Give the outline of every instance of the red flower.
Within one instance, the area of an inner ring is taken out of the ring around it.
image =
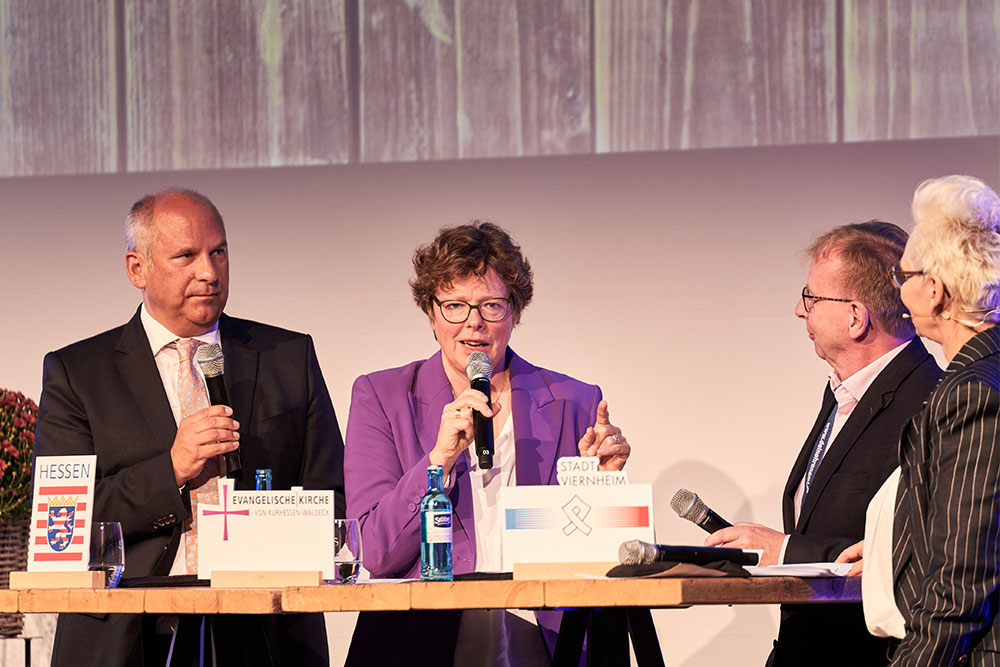
[[[3,479],[0,489],[4,499],[0,506],[0,521],[30,517],[31,461],[34,438],[33,430],[37,420],[37,404],[21,393],[0,389],[0,469]]]

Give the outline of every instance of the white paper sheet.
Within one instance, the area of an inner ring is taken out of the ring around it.
[[[833,576],[846,576],[852,567],[852,563],[821,563],[806,563],[777,565],[761,567],[757,566],[745,566],[746,570],[753,576],[785,576],[808,577]]]

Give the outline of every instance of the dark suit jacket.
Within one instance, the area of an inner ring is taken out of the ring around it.
[[[973,337],[956,355],[922,413],[913,419],[904,431],[899,450],[901,472],[894,523],[893,573],[896,602],[906,622],[906,635],[894,655],[892,665],[1000,665],[1000,511],[1000,327],[994,327]]]
[[[783,498],[784,532],[790,536],[785,555],[785,563],[832,562],[843,549],[863,538],[866,508],[870,500],[898,464],[896,452],[901,430],[907,420],[917,413],[940,377],[941,371],[920,340],[916,338],[890,362],[869,387],[827,451],[815,475],[798,521],[794,521],[794,494],[805,472],[813,447],[835,404],[833,392],[827,387],[817,419],[798,456],[786,483]],[[861,605],[782,606],[781,626],[775,648],[775,665],[821,664],[816,662],[818,654],[827,657],[831,664],[872,665],[885,664],[887,643],[871,636],[865,627]]]
[[[185,519],[190,516],[189,498],[177,490],[169,452],[177,429],[138,311],[127,324],[51,353],[45,356],[35,447],[36,456],[97,454],[94,521],[121,521],[125,543],[126,577],[166,575],[173,561]],[[293,485],[337,491],[337,514],[343,516],[343,444],[334,410],[309,336],[223,315],[220,321],[220,336],[226,360],[225,379],[235,418],[239,421],[244,475],[237,488],[254,488],[253,469],[271,468],[275,489],[286,489]],[[143,664],[138,616],[64,615],[59,620],[52,664],[93,665]],[[309,623],[317,634],[287,647],[328,661],[322,616],[312,618],[295,617],[294,623]],[[279,632],[268,648],[277,657],[288,634]],[[100,647],[100,651],[80,650],[86,646]]]

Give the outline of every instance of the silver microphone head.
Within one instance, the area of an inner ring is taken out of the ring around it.
[[[697,494],[683,488],[677,490],[670,503],[671,507],[680,517],[696,523],[702,522],[708,516],[708,506],[701,500]]]
[[[650,564],[656,562],[656,549],[654,545],[638,540],[631,540],[623,542],[620,546],[618,552],[620,564],[629,565]]]
[[[205,377],[215,377],[223,375],[224,371],[224,358],[220,344],[201,344],[196,351],[196,359]]]
[[[492,365],[488,356],[486,353],[477,351],[470,354],[467,359],[466,368],[466,372],[470,382],[476,379],[483,379],[490,380],[492,375]]]

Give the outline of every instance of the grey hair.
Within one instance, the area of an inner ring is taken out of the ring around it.
[[[906,253],[914,268],[939,276],[960,308],[970,313],[978,314],[983,322],[1000,322],[1000,197],[980,179],[963,175],[952,175],[923,181],[916,189],[912,204],[912,213],[915,224]]]
[[[125,240],[126,252],[138,252],[143,255],[147,262],[152,262],[151,249],[156,239],[157,231],[153,221],[153,216],[156,205],[164,200],[174,197],[183,197],[196,201],[212,211],[217,220],[222,224],[223,220],[221,215],[212,201],[206,196],[196,191],[188,189],[173,187],[146,195],[132,205],[125,219]]]

